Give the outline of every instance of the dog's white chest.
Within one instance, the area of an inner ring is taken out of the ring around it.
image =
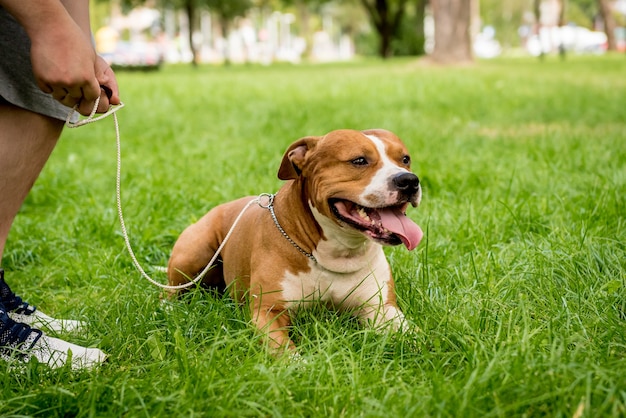
[[[283,298],[288,308],[306,307],[307,302],[318,301],[331,304],[339,309],[359,308],[365,305],[378,305],[383,301],[387,301],[388,289],[388,282],[391,276],[390,269],[382,250],[377,253],[376,257],[365,262],[362,268],[356,271],[347,273],[341,273],[330,271],[309,260],[310,272],[294,275],[287,272],[282,281]]]

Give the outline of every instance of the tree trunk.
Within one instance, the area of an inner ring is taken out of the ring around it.
[[[398,0],[395,2],[388,0],[360,0],[368,14],[370,19],[379,35],[380,40],[379,47],[379,55],[385,59],[391,57],[393,53],[392,48],[392,41],[397,35],[402,19],[404,16],[406,4],[408,0]],[[393,4],[397,5],[394,11]]]
[[[477,37],[480,33],[482,28],[482,24],[480,14],[480,0],[470,0],[470,40],[472,44]]]
[[[391,46],[392,39],[392,35],[388,26],[383,26],[379,31],[380,38],[379,49],[379,56],[385,59],[391,58],[393,54]]]
[[[185,0],[185,10],[187,14],[188,19],[189,31],[189,42],[190,48],[192,55],[192,66],[197,66],[197,52],[193,40],[193,30],[195,17],[195,13],[194,0]]]
[[[541,6],[541,0],[533,0],[533,11],[535,20],[535,24],[533,29],[535,34],[536,35],[540,45],[540,52],[539,56],[540,60],[543,60],[544,56],[543,44],[541,36],[542,23]]]
[[[557,25],[561,30],[566,24],[565,18],[566,12],[566,0],[558,0],[559,10],[559,15]],[[566,49],[562,37],[560,37],[559,45],[558,46],[559,55],[563,61],[566,57]]]
[[[305,41],[305,49],[303,53],[304,57],[308,59],[311,57],[313,41],[313,35],[311,31],[310,18],[310,12],[308,3],[302,0],[297,0],[296,5],[300,19],[301,29],[301,34]]]
[[[224,65],[227,66],[231,65],[229,42],[230,22],[226,16],[220,15],[219,19],[223,41],[223,49]]]
[[[607,47],[609,51],[617,51],[617,46],[615,38],[615,20],[612,13],[609,0],[598,0],[598,5],[600,13],[604,23],[604,28],[607,38]]]
[[[472,62],[473,58],[471,36],[471,1],[478,1],[476,0],[431,0],[435,24],[435,45],[431,58],[436,62],[444,64],[459,64]]]

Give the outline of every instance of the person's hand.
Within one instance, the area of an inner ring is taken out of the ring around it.
[[[41,32],[41,36],[31,36],[31,61],[36,82],[41,90],[52,95],[59,102],[69,107],[79,104],[78,111],[84,115],[89,115],[94,107],[96,99],[103,93],[100,87],[100,81],[116,93],[112,97],[119,103],[117,84],[110,68],[97,56],[93,47],[88,39],[81,30],[72,20],[68,19],[64,24],[47,25],[48,30]],[[105,93],[98,110],[106,111],[110,105]]]
[[[95,67],[95,75],[99,85],[101,87],[100,94],[100,100],[98,106],[97,113],[103,113],[107,111],[111,105],[116,105],[120,103],[119,93],[119,89],[115,75],[108,63],[101,56],[96,56]],[[90,114],[93,109],[94,103],[86,103],[81,101],[78,107],[79,113],[86,115]]]

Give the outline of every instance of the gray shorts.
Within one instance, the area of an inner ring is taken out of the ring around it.
[[[41,91],[38,87],[34,78],[30,58],[30,40],[24,30],[13,18],[10,14],[0,7],[0,103],[7,102],[19,107],[44,115],[65,121],[71,109],[54,100],[52,96]]]

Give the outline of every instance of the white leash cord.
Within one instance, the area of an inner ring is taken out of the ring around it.
[[[123,236],[126,246],[133,263],[142,276],[154,285],[167,290],[178,290],[187,288],[196,285],[203,278],[213,265],[245,212],[252,204],[256,203],[263,207],[262,198],[269,198],[269,195],[263,194],[247,203],[239,214],[219,247],[203,271],[191,281],[180,285],[165,285],[152,279],[144,270],[135,255],[130,242],[124,219],[121,202],[121,145],[118,120],[116,113],[125,104],[111,105],[108,111],[94,118],[99,102],[99,98],[97,98],[93,109],[89,116],[72,123],[71,118],[76,110],[76,105],[68,115],[65,125],[69,128],[75,128],[89,124],[103,119],[113,114],[116,136],[117,158],[116,181],[116,198],[118,215]]]

